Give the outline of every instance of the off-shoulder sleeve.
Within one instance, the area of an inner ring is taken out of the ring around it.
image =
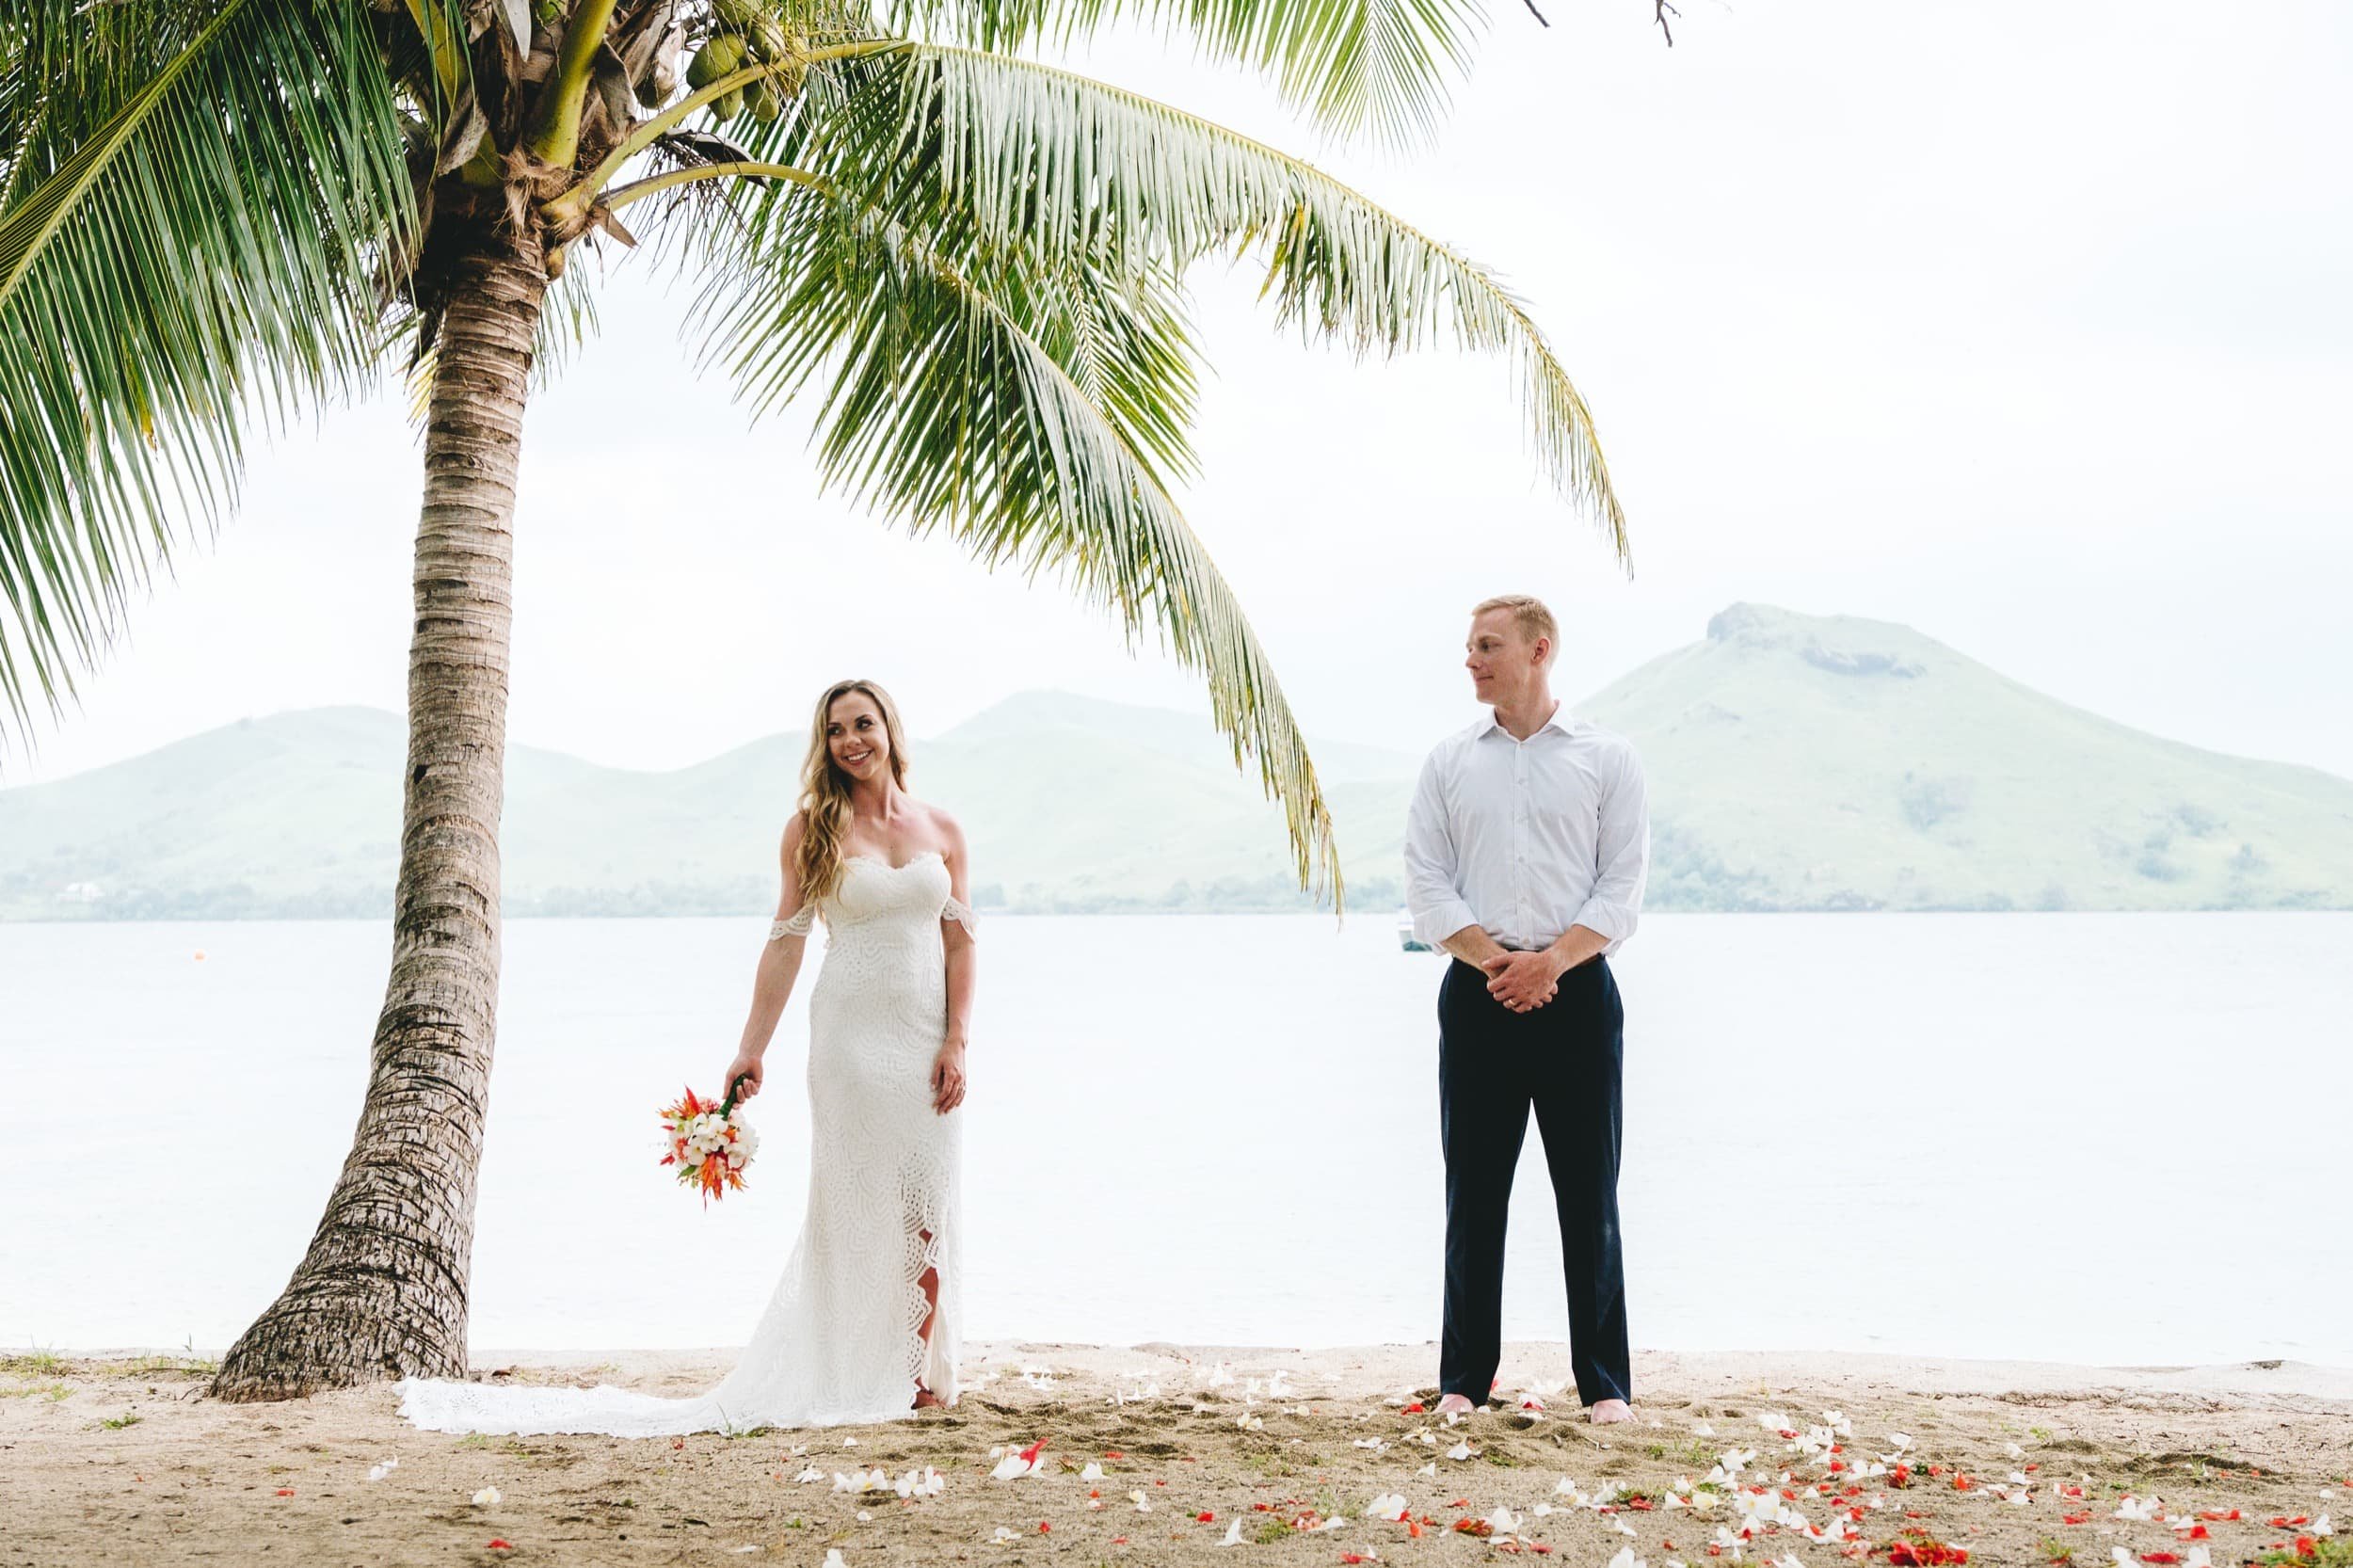
[[[963,927],[968,936],[978,937],[974,912],[968,904],[951,894],[945,897],[940,918],[944,920],[953,920]]]
[[[813,929],[817,912],[816,903],[812,902],[805,904],[789,919],[773,922],[768,933],[767,940],[776,941],[789,936],[806,936]]]

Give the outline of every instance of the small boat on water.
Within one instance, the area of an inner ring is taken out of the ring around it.
[[[1401,950],[1407,952],[1429,952],[1436,951],[1429,944],[1418,939],[1414,933],[1412,917],[1410,911],[1401,910],[1398,916],[1396,929]]]

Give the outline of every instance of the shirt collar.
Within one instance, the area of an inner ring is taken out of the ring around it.
[[[1566,738],[1574,736],[1578,722],[1563,703],[1557,703],[1552,718],[1528,738],[1530,742],[1549,731]],[[1495,716],[1494,711],[1490,708],[1486,719],[1475,728],[1474,738],[1482,740],[1492,735],[1499,735],[1507,739],[1514,739]]]

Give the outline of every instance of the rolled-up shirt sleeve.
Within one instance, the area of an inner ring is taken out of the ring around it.
[[[1459,856],[1449,822],[1438,756],[1433,755],[1424,765],[1409,809],[1403,854],[1406,875],[1407,904],[1416,938],[1434,948],[1453,934],[1479,923],[1458,885]]]
[[[1640,760],[1631,745],[1615,746],[1612,765],[1606,771],[1598,810],[1595,885],[1573,921],[1609,938],[1605,952],[1614,952],[1637,929],[1646,884],[1650,840],[1645,781]]]

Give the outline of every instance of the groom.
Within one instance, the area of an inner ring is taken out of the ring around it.
[[[1505,595],[1474,608],[1465,663],[1487,716],[1436,746],[1424,767],[1410,810],[1405,845],[1408,900],[1416,936],[1452,954],[1439,995],[1441,1128],[1447,1176],[1447,1218],[1440,1412],[1466,1412],[1490,1397],[1498,1365],[1507,1206],[1531,1106],[1542,1136],[1561,1232],[1576,1382],[1593,1422],[1629,1418],[1630,1368],[1616,1193],[1620,1147],[1623,1007],[1606,958],[1636,930],[1645,880],[1649,835],[1642,772],[1629,743],[1563,712],[1547,684],[1560,636],[1555,617],[1537,599]]]

